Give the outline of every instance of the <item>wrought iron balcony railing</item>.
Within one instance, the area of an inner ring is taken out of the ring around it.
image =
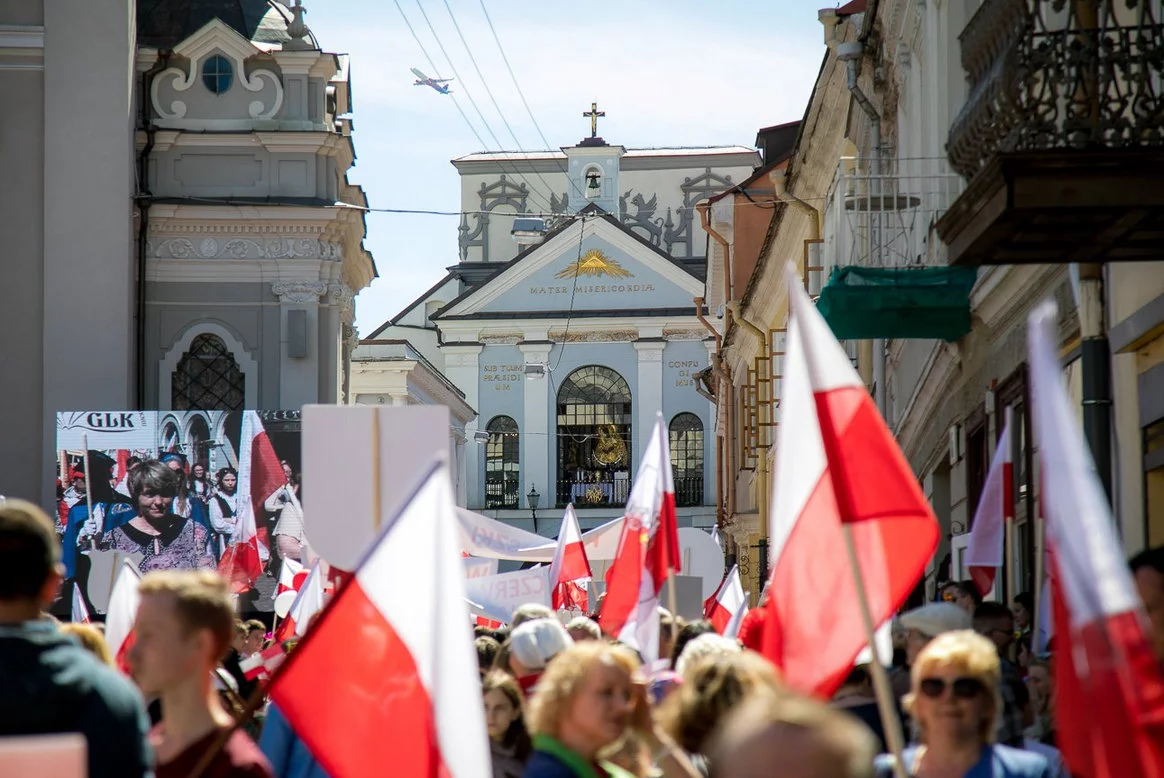
[[[622,473],[594,472],[580,472],[574,476],[557,480],[556,507],[564,507],[572,502],[576,508],[623,506],[628,499],[630,488],[630,479],[628,474]]]
[[[1000,153],[1060,150],[1164,148],[1164,29],[1161,0],[988,0],[978,10],[960,36],[962,63],[971,83],[967,102],[951,127],[947,149],[952,167],[969,181]]]

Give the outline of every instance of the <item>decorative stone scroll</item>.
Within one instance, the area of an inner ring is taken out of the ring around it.
[[[272,292],[279,297],[280,303],[318,303],[319,299],[328,291],[328,285],[320,281],[280,281],[272,284]]]

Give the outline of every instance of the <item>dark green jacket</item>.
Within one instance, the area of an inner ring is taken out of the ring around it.
[[[89,778],[138,778],[152,775],[153,757],[147,741],[148,721],[140,694],[130,680],[104,664],[72,638],[61,633],[52,621],[0,625],[0,737],[8,736],[78,732],[88,741]]]

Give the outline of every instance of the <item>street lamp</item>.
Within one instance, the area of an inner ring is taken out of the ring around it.
[[[532,515],[535,534],[537,531],[537,520],[536,511],[539,505],[540,499],[540,495],[536,490],[535,486],[531,483],[531,488],[529,493],[526,496],[527,503]]]

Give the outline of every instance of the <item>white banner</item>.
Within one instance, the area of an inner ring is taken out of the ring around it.
[[[499,560],[494,558],[487,558],[465,557],[463,561],[466,579],[479,578],[498,574]]]
[[[113,450],[122,449],[155,451],[159,443],[157,436],[158,412],[124,411],[111,412],[103,411],[58,412],[56,419],[57,427],[56,449],[79,452],[83,450],[83,440],[86,435],[91,450]]]
[[[508,623],[517,607],[527,603],[536,603],[550,607],[551,602],[548,566],[507,573],[467,579],[465,583],[467,599],[473,603],[471,609],[474,613]]]
[[[462,550],[476,557],[551,563],[558,543],[540,535],[523,530],[466,509],[458,508]],[[615,556],[622,528],[623,518],[619,517],[581,535],[589,560],[612,560]]]

